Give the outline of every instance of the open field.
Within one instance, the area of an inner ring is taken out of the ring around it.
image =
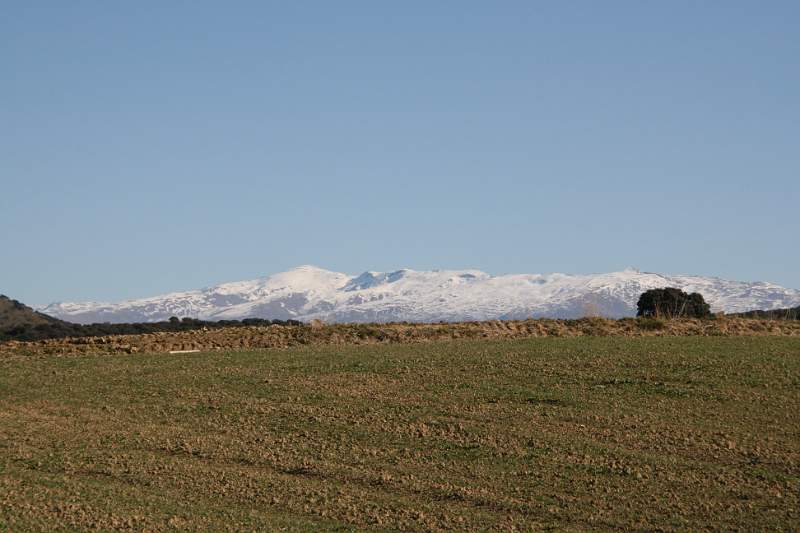
[[[265,350],[174,355],[59,356],[7,354],[0,358],[0,531],[61,531],[128,528],[137,530],[380,529],[638,529],[793,530],[800,524],[800,337],[594,337],[457,340],[422,344],[324,345]]]

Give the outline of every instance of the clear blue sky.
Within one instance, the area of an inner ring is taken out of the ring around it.
[[[632,266],[651,271],[708,275],[800,285],[800,2],[676,1],[485,1],[319,2],[8,1],[0,2],[0,292],[36,305],[58,300],[114,300],[255,277],[307,263],[344,272],[408,268],[477,268],[496,274],[515,272],[604,272]]]

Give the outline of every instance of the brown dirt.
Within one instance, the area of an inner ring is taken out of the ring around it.
[[[609,336],[630,337],[651,336],[800,336],[800,321],[735,318],[721,318],[713,320],[683,319],[668,320],[583,318],[578,320],[560,320],[542,319],[519,321],[498,321],[427,324],[348,324],[326,325],[316,322],[312,325],[296,326],[261,326],[117,336],[55,339],[31,342],[12,341],[0,344],[0,356],[27,355],[66,355],[134,353],[161,353],[178,350],[198,350],[205,351],[272,348],[283,348],[301,345],[351,345],[428,342],[455,339],[516,339],[544,337]]]

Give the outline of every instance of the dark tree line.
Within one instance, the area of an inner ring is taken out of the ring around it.
[[[737,313],[732,315],[733,316],[749,318],[756,318],[784,320],[800,320],[800,306],[792,308],[777,309],[771,310],[754,310],[741,313]]]
[[[172,317],[167,321],[143,323],[99,323],[84,325],[58,321],[52,323],[16,325],[0,330],[0,342],[12,340],[25,341],[34,341],[57,338],[72,337],[93,337],[117,335],[188,331],[202,329],[216,329],[240,326],[298,325],[303,323],[295,320],[273,320],[254,318],[239,320],[206,321],[197,319]]]

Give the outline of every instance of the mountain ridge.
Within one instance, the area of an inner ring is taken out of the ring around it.
[[[769,282],[741,282],[706,276],[670,275],[640,271],[633,268],[607,273],[578,275],[570,274],[514,274],[495,276],[475,269],[418,271],[406,268],[390,272],[366,271],[358,275],[350,275],[303,264],[290,270],[251,280],[224,283],[200,289],[112,303],[98,302],[54,303],[37,309],[53,317],[80,323],[103,322],[147,322],[167,319],[172,316],[198,318],[209,320],[255,318],[308,320],[319,319],[330,322],[383,322],[398,321],[425,322],[528,318],[532,317],[573,318],[590,315],[621,317],[634,315],[639,295],[647,289],[673,286],[689,292],[700,292],[716,312],[741,312],[753,309],[776,309],[800,305],[800,290],[785,288]]]

